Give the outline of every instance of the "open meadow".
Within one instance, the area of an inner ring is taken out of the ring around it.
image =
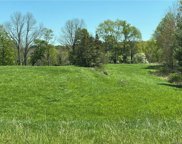
[[[96,143],[101,144],[109,143],[113,144],[120,143],[166,143],[172,143],[177,144],[182,143],[182,89],[170,84],[163,78],[151,74],[151,71],[155,71],[152,65],[139,64],[134,65],[122,64],[114,65],[110,64],[105,66],[104,71],[91,68],[85,68],[72,66],[50,67],[20,67],[16,66],[10,67],[0,67],[0,143],[40,143],[38,144],[61,143],[73,144],[80,143],[89,144]]]

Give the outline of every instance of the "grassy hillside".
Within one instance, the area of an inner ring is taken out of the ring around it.
[[[109,75],[102,74],[103,72],[93,69],[70,66],[60,67],[0,67],[0,143],[88,143],[164,143],[177,143],[182,142],[182,89],[171,85],[163,79],[150,74],[151,69],[149,65],[106,65],[105,69]]]

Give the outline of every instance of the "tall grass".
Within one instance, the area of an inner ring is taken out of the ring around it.
[[[156,143],[170,144],[172,143],[177,144],[182,142],[182,122],[176,121],[171,121],[165,120],[157,121],[153,122],[148,119],[144,120],[130,121],[122,120],[115,122],[106,121],[102,122],[84,121],[71,121],[49,122],[44,122],[38,123],[15,121],[8,122],[6,121],[0,121],[1,128],[0,133],[0,143],[12,143],[10,144],[23,143],[21,144],[28,143],[50,144],[54,143],[57,144],[57,143],[80,144],[93,144],[97,143],[102,144],[109,143],[113,144],[124,143],[136,143],[141,144]]]

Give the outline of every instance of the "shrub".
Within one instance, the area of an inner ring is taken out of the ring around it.
[[[134,63],[148,63],[148,62],[144,53],[138,53],[134,55],[133,60]]]
[[[170,75],[169,78],[169,82],[181,85],[182,83],[182,73],[174,73]]]

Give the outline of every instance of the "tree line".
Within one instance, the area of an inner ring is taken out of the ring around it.
[[[113,20],[107,20],[101,23],[96,30],[95,36],[91,35],[86,28],[84,21],[80,19],[76,19],[68,20],[62,28],[60,40],[59,39],[60,45],[55,45],[53,41],[54,39],[54,34],[52,30],[43,26],[38,24],[34,17],[31,13],[24,14],[17,12],[10,16],[10,20],[3,25],[0,26],[0,65],[31,65],[35,66],[44,65],[73,65],[84,66],[89,67],[100,66],[105,63],[134,63],[138,61],[137,55],[139,51],[138,50],[137,45],[141,40],[141,34],[139,30],[135,27],[128,23],[127,21],[121,20],[111,21]]]
[[[112,20],[106,20],[100,23],[97,28],[94,36],[90,34],[86,28],[86,25],[84,21],[80,19],[76,19],[68,20],[62,28],[61,31],[61,35],[59,40],[60,44],[55,46],[54,41],[54,32],[50,29],[38,24],[34,17],[31,13],[24,14],[17,12],[10,16],[9,22],[8,22],[0,26],[0,65],[31,65],[35,66],[44,65],[74,65],[90,67],[100,66],[105,63],[156,63],[163,64],[165,71],[174,71],[180,74],[182,67],[182,1],[179,0],[175,8],[169,10],[157,27],[151,39],[147,41],[142,41],[142,36],[140,30],[126,21],[118,19],[114,21]]]
[[[153,60],[163,65],[162,69],[161,70],[163,74],[168,75],[169,75],[169,81],[174,82],[181,84],[182,84],[182,0],[181,0],[176,3],[176,5],[169,9],[165,16],[163,17],[161,21],[158,25],[155,31],[151,40],[150,39],[150,43],[152,43],[151,48],[153,55]]]

